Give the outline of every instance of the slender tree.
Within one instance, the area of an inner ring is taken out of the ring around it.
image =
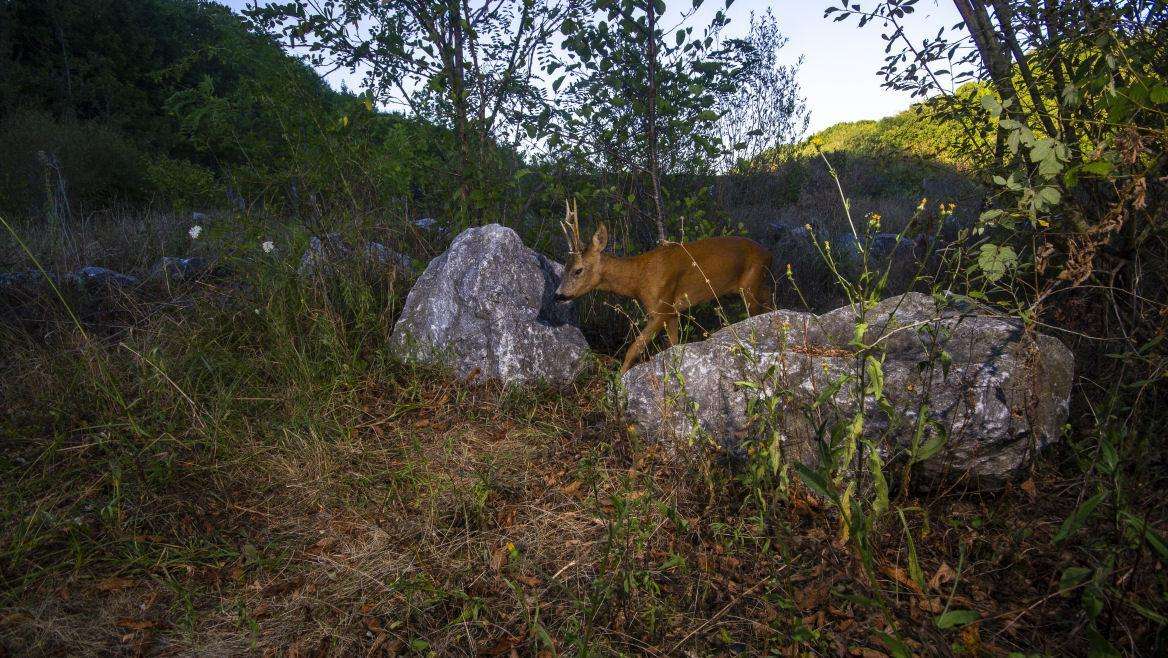
[[[642,211],[659,242],[669,237],[667,176],[683,172],[707,171],[721,156],[721,142],[716,133],[719,97],[728,94],[743,67],[743,43],[718,38],[729,21],[720,9],[699,33],[691,24],[702,0],[694,1],[692,9],[670,19],[671,27],[661,27],[666,4],[660,0],[593,0],[574,20],[564,22],[564,59],[550,68],[560,76],[553,82],[553,90],[559,91],[561,130],[551,145],[571,147],[580,161],[593,163],[599,170],[627,172],[637,182],[646,211]]]
[[[743,40],[745,59],[744,66],[730,92],[721,96],[717,101],[721,116],[718,126],[725,152],[721,168],[746,171],[771,168],[790,152],[785,146],[793,145],[805,134],[811,118],[800,89],[798,74],[803,58],[799,57],[791,64],[781,62],[781,52],[787,42],[772,11],[768,9],[763,15],[751,14],[749,32]]]
[[[262,29],[285,38],[291,47],[301,49],[316,67],[346,68],[364,74],[365,88],[379,101],[388,105],[403,105],[416,115],[450,127],[455,138],[459,205],[465,213],[474,205],[473,193],[484,192],[485,184],[480,179],[488,151],[496,144],[512,144],[546,124],[536,119],[547,114],[544,93],[538,82],[538,60],[550,57],[550,37],[573,6],[572,0],[489,0],[473,7],[468,0],[351,0],[323,3],[312,0],[293,0],[268,4],[254,3],[245,13]]]

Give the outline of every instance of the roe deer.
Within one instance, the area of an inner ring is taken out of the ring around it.
[[[601,222],[587,247],[581,242],[578,216],[574,204],[567,203],[566,220],[561,223],[570,251],[561,282],[555,294],[557,301],[571,300],[595,289],[637,299],[648,314],[649,321],[626,352],[620,373],[626,372],[656,334],[664,327],[671,345],[678,344],[679,314],[690,307],[728,293],[740,293],[751,316],[771,307],[771,288],[766,278],[772,255],[754,240],[738,237],[714,237],[687,243],[670,243],[633,257],[619,257],[602,253],[608,241],[607,227]]]

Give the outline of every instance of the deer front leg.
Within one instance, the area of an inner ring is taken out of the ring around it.
[[[671,346],[676,346],[679,341],[679,315],[670,315],[665,322],[665,327],[669,340]]]
[[[658,315],[654,315],[650,320],[642,331],[637,337],[627,351],[620,372],[622,375],[627,372],[633,363],[640,355],[644,350],[649,341],[660,331],[665,322],[664,316]]]

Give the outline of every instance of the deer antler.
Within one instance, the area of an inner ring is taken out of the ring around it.
[[[566,212],[565,218],[561,223],[561,227],[564,233],[568,243],[570,253],[579,253],[583,251],[580,235],[578,215],[577,209],[574,200],[570,203],[567,199],[565,200]]]

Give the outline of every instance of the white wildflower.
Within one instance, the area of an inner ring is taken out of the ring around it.
[[[198,239],[203,229],[200,225],[194,225],[189,229],[188,234],[192,240]]]
[[[265,241],[260,245],[264,253],[272,253],[275,249],[275,244],[271,241]]]

